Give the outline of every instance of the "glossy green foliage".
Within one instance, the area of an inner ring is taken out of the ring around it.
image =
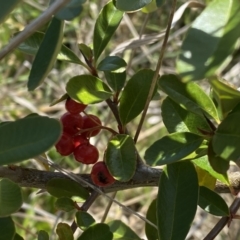
[[[160,178],[159,185],[159,189],[157,199],[157,223],[159,235],[159,239],[164,240],[184,240],[188,232],[195,215],[197,209],[198,195],[198,179],[197,174],[193,165],[190,161],[181,162],[172,164],[166,166],[163,173]]]
[[[57,55],[60,50],[62,43],[63,33],[64,21],[62,21],[56,18],[52,18],[52,20],[46,32],[42,42],[39,48],[35,58],[33,62],[29,77],[28,84],[28,90],[31,91],[38,87],[44,80],[52,68],[55,62]]]
[[[227,175],[225,174],[221,174],[215,171],[210,164],[207,156],[203,156],[203,157],[196,159],[192,161],[195,165],[202,169],[203,169],[213,176],[215,178],[228,185],[229,185],[229,181]]]
[[[227,161],[216,154],[213,149],[212,142],[212,141],[209,142],[208,151],[208,159],[210,164],[215,171],[223,175],[227,178],[227,172],[230,166],[230,163],[231,162]]]
[[[164,75],[160,78],[159,82],[159,86],[161,89],[163,91],[174,101],[179,104],[187,110],[196,114],[203,116],[204,113],[207,114],[213,118],[217,121],[219,121],[217,110],[211,98],[206,94],[204,90],[199,87],[196,83],[192,82],[187,83],[183,83],[180,78],[175,75],[169,74],[171,75]]]
[[[0,240],[10,240],[14,239],[15,231],[15,226],[13,221],[11,217],[1,217],[0,220],[0,227],[1,229]]]
[[[124,86],[126,79],[126,71],[118,72],[112,72],[106,71],[104,72],[107,82],[112,89],[116,92],[120,92]]]
[[[84,231],[78,239],[79,240],[112,240],[113,238],[113,233],[110,231],[109,226],[103,223],[99,223],[94,225],[89,227],[89,228]]]
[[[110,72],[120,69],[118,68],[126,67],[127,64],[126,64],[125,60],[117,56],[109,56],[105,58],[98,64],[97,69],[101,71],[102,71],[106,72],[105,71],[109,72],[110,70]]]
[[[156,203],[157,205],[157,199],[154,199],[150,205],[147,211],[146,216],[147,219],[154,224],[157,225],[157,208]],[[145,223],[145,232],[148,240],[154,240],[158,239],[158,233],[157,229],[150,225],[151,224]]]
[[[217,216],[229,216],[229,209],[226,203],[222,197],[216,193],[205,187],[201,186],[199,190],[199,196],[198,205],[207,212]]]
[[[158,166],[166,164],[174,163],[174,162],[182,160],[197,149],[198,149],[203,141],[203,138],[200,136],[192,133],[186,132],[176,132],[178,133],[173,133],[163,137],[155,142],[146,150],[145,155],[144,157],[148,165],[153,166]]]
[[[43,230],[40,230],[38,233],[38,239],[36,240],[49,240],[49,236],[47,232]]]
[[[228,56],[232,54],[237,40],[240,36],[240,20],[239,16],[240,4],[239,0],[213,0],[192,24],[182,45],[181,53],[177,62],[177,68],[179,72],[185,80],[199,80],[214,75],[217,69],[221,66]]]
[[[8,179],[4,178],[0,180],[0,217],[3,217],[8,216],[13,213],[18,211],[20,208],[23,202],[21,188],[15,183]]]
[[[212,87],[212,91],[213,97],[216,102],[217,106],[222,117],[222,119],[226,117],[229,112],[240,102],[240,92],[229,85],[221,81],[216,78],[212,78],[210,81],[210,83]]]
[[[169,133],[180,132],[191,132],[199,135],[203,135],[202,134],[199,130],[203,130],[208,132],[212,131],[205,118],[204,117],[188,111],[175,102],[169,97],[168,97],[166,98],[165,98],[162,104],[162,117],[164,124],[166,127]]]
[[[113,4],[110,0],[104,7],[100,13],[96,21],[94,30],[93,43],[93,48],[95,61],[96,63],[98,59],[101,54],[105,48],[116,30],[119,25],[121,21],[123,16],[123,12],[118,10]]]
[[[89,213],[81,211],[78,211],[75,216],[76,222],[79,228],[83,230],[85,230],[92,225],[95,224],[95,220]]]
[[[98,78],[94,76],[88,75],[79,75],[81,76],[76,76],[70,79],[67,84],[66,86],[66,90],[69,96],[73,99],[79,102],[86,104],[92,104],[101,102],[109,98],[112,94],[112,93],[108,86],[102,81]]]
[[[86,0],[71,0],[68,4],[63,7],[62,9],[55,14],[55,17],[61,20],[68,20],[68,21],[72,20],[76,17],[79,16],[83,9],[82,4],[86,2]],[[51,4],[57,0],[51,0],[50,3]]]
[[[135,232],[129,227],[121,221],[119,220],[114,220],[110,222],[108,222],[108,227],[109,225],[110,230],[113,234],[113,239],[116,240],[141,240]]]
[[[52,195],[58,198],[65,197],[71,198],[72,197],[79,197],[84,200],[88,198],[89,194],[88,191],[79,184],[69,179],[55,178],[54,178],[49,181],[48,182],[46,186],[47,191]]]
[[[134,11],[138,10],[142,8],[151,2],[153,0],[130,0],[132,1],[126,0],[114,0],[114,5],[115,3],[116,8],[122,11],[131,12],[129,11]]]
[[[25,118],[18,120],[14,122],[10,122],[0,125],[0,165],[16,163],[36,156],[46,151],[55,144],[58,140],[60,136],[62,131],[60,121],[46,117],[39,116],[36,114]],[[48,130],[51,129],[51,131]]]
[[[2,23],[11,11],[15,8],[17,4],[21,2],[21,0],[11,0],[7,1],[1,1],[0,16],[0,24]]]
[[[71,228],[68,224],[64,223],[59,223],[57,226],[56,232],[58,236],[58,240],[74,240],[73,233],[72,229]]]
[[[74,201],[70,198],[66,197],[61,197],[56,200],[55,205],[56,209],[61,210],[67,212],[71,211],[75,209],[75,205]]]
[[[154,71],[147,69],[142,69],[132,76],[127,83],[127,84],[122,93],[120,100],[119,112],[121,121],[123,125],[127,124],[129,122],[139,115],[141,113],[145,106],[151,85],[154,74]]]
[[[93,56],[93,52],[91,48],[85,44],[82,43],[78,45],[79,49],[83,56],[86,62],[92,62]]]
[[[217,155],[224,159],[229,161],[231,160],[235,161],[239,159],[240,153],[240,149],[238,144],[240,141],[240,130],[239,125],[240,113],[239,111],[228,115],[221,123],[217,129],[213,138],[212,144],[213,148],[213,150],[216,154]]]
[[[23,52],[27,54],[34,55],[36,55],[41,44],[44,38],[45,34],[41,32],[35,32],[28,38],[18,46],[18,49]],[[59,52],[57,56],[57,58],[58,60],[70,62],[82,65],[83,64],[81,61],[73,51],[64,45],[62,44]],[[14,35],[21,33],[19,32]]]
[[[22,238],[17,232],[14,236],[13,240],[24,240],[23,236]],[[44,239],[43,238],[43,240],[44,240]],[[48,240],[48,239],[47,238],[47,240]]]
[[[131,179],[135,172],[137,160],[136,151],[133,139],[128,135],[122,134],[118,134],[113,137],[109,142],[107,148],[105,156],[105,160],[108,168],[110,172],[114,177],[116,179],[123,182],[127,181]]]

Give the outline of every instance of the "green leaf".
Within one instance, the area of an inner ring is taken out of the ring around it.
[[[215,171],[211,166],[208,160],[208,157],[207,156],[203,156],[203,157],[196,159],[192,160],[193,163],[200,168],[204,169],[205,170],[214,177],[224,183],[228,185],[229,185],[229,181],[226,175],[221,174]]]
[[[191,132],[200,135],[204,135],[198,130],[200,129],[205,131],[210,132],[212,131],[207,122],[205,118],[203,117],[188,111],[183,108],[178,104],[172,100],[168,97],[163,100],[161,111],[162,109],[162,117],[164,124],[166,127],[169,133],[180,132]]]
[[[139,115],[144,108],[146,103],[152,81],[154,75],[154,71],[147,69],[143,69],[139,71],[134,75],[132,77],[127,83],[127,84],[122,93],[120,100],[119,112],[122,123],[124,125],[126,124]]]
[[[27,54],[34,55],[36,55],[41,44],[44,38],[45,34],[41,32],[35,32],[28,38],[18,46],[18,49],[23,52]],[[57,56],[57,59],[60,60],[74,63],[82,65],[83,64],[81,61],[74,52],[64,45],[62,44],[60,51]],[[17,35],[21,32],[19,32],[14,35]]]
[[[79,76],[76,76],[70,79],[67,84],[66,86],[66,90],[70,97],[75,100],[83,103],[84,104],[92,104],[96,103],[101,102],[107,99],[112,95],[111,91],[107,85],[98,78],[94,76],[88,75],[83,75]]]
[[[0,217],[4,217],[9,215],[19,210],[23,202],[21,188],[15,183],[8,179],[4,178],[0,180]]]
[[[88,213],[86,212],[78,211],[76,214],[76,222],[79,228],[83,229],[81,230],[85,230],[89,227],[95,223],[95,219]]]
[[[55,14],[55,17],[61,20],[65,20],[70,21],[74,19],[75,17],[79,16],[83,9],[82,4],[86,2],[86,0],[72,0],[59,11]],[[51,0],[50,3],[51,4],[57,0]]]
[[[157,205],[157,199],[154,199],[150,205],[147,211],[146,218],[151,222],[156,225],[157,225],[157,216],[156,211],[157,213],[157,208],[156,203]],[[145,223],[145,232],[148,240],[154,240],[158,239],[158,233],[157,229],[147,223]]]
[[[30,74],[28,82],[28,89],[29,91],[33,90],[41,84],[51,70],[53,66],[62,43],[63,33],[64,21],[62,21],[54,17],[51,22],[46,32],[43,40],[39,48],[31,68]]]
[[[203,142],[203,138],[200,136],[187,132],[178,132],[176,133],[170,134],[160,139],[155,142],[146,150],[145,155],[144,157],[148,165],[153,166],[158,166],[175,162],[183,159],[200,147],[201,143]]]
[[[54,178],[49,181],[48,182],[46,186],[47,191],[52,195],[58,198],[65,197],[66,197],[70,198],[74,196],[79,197],[85,200],[89,197],[89,194],[87,190],[85,189],[78,183],[69,179],[55,178]]]
[[[122,12],[115,8],[115,7],[112,2],[108,2],[104,7],[97,18],[94,30],[93,45],[94,55],[95,61],[96,63],[98,59],[101,54],[105,48],[116,30],[119,25],[121,21],[123,16],[123,12]]]
[[[111,240],[113,239],[113,235],[109,228],[109,226],[103,223],[99,223],[89,227],[90,228],[86,229],[78,239],[79,240]]]
[[[17,4],[21,2],[21,0],[11,0],[7,1],[1,1],[0,16],[0,24],[2,23],[11,11],[15,8]]]
[[[201,116],[203,116],[204,112],[215,119],[218,123],[219,121],[218,114],[215,106],[211,98],[206,94],[204,90],[199,87],[196,83],[192,82],[187,83],[183,83],[177,76],[170,74],[168,75],[164,75],[160,78],[159,83],[159,85],[162,91],[163,91],[173,100],[189,111],[190,111]]]
[[[240,155],[240,150],[239,146],[240,138],[240,129],[238,125],[239,123],[240,116],[240,112],[236,112],[227,116],[221,123],[218,127],[213,138],[213,149],[216,154],[217,155],[224,159],[229,161],[231,160],[235,161],[239,159]]]
[[[115,4],[116,8],[122,11],[134,11],[138,10],[142,8],[151,2],[153,0],[130,0],[132,1],[126,0],[115,0]]]
[[[79,49],[83,56],[86,62],[92,62],[93,56],[93,52],[91,48],[85,44],[82,43],[78,45]]]
[[[159,8],[163,6],[162,5],[165,3],[165,0],[152,0],[149,4],[142,8],[142,12],[146,13],[150,13],[155,11]]]
[[[135,145],[133,140],[129,135],[121,134],[117,134],[109,141],[105,155],[106,159],[106,163],[110,173],[116,179],[123,182],[127,181],[131,179],[135,172],[137,160]]]
[[[109,225],[110,230],[113,234],[113,236],[114,240],[141,240],[135,232],[129,227],[121,221],[119,220],[114,220],[110,222],[108,222],[108,227]]]
[[[237,0],[215,0],[211,2],[193,23],[182,45],[181,53],[177,62],[177,68],[179,72],[185,80],[197,80],[214,75],[217,70],[224,62],[227,57],[233,53],[235,44],[240,35],[240,20],[239,16],[240,2]]]
[[[58,198],[55,203],[55,207],[59,210],[61,210],[67,212],[71,211],[75,209],[75,205],[74,201],[70,198],[64,197],[60,197],[62,198]]]
[[[226,180],[228,178],[227,176],[227,172],[230,166],[230,162],[225,160],[219,156],[217,156],[213,149],[212,142],[212,141],[209,142],[208,151],[208,159],[210,164],[215,171],[225,176]]]
[[[13,240],[24,240],[23,237],[22,237],[18,234],[16,233],[14,236]],[[43,238],[43,240],[44,240],[44,239]]]
[[[222,115],[222,118],[225,118],[230,111],[240,102],[240,92],[221,81],[220,81],[216,78],[212,78],[210,81],[211,87],[212,85],[213,96],[217,103],[218,108],[219,108]]]
[[[0,126],[0,165],[16,163],[36,156],[46,151],[57,142],[60,137],[62,130],[60,122],[57,120],[35,115],[35,116],[28,117],[18,120],[14,122],[10,122],[6,124]]]
[[[38,240],[49,240],[49,236],[47,232],[43,230],[40,230],[38,233]]]
[[[126,79],[126,71],[122,71],[124,72],[104,72],[107,82],[112,89],[116,92],[120,92],[124,86]]]
[[[229,216],[229,209],[226,203],[222,197],[216,193],[205,187],[201,186],[200,187],[198,205],[204,210],[207,212],[217,216]]]
[[[118,70],[118,69],[126,66],[127,65],[124,59],[121,58],[117,56],[108,56],[105,58],[98,64],[97,69],[101,71],[113,71]]]
[[[197,209],[198,195],[198,179],[197,174],[193,165],[190,161],[181,162],[172,164],[166,166],[160,178],[159,185],[159,190],[157,198],[157,223],[159,235],[159,239],[177,240],[181,240],[185,239],[194,218]]]
[[[15,226],[13,221],[11,217],[6,217],[4,218],[0,218],[0,223],[1,229],[0,240],[10,240],[14,238],[15,234]]]
[[[56,232],[59,238],[59,240],[74,240],[73,233],[73,232],[71,228],[68,224],[64,223],[59,223],[57,226]]]

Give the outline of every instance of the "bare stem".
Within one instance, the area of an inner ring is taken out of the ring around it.
[[[0,60],[4,58],[6,55],[12,51],[20,44],[24,41],[38,29],[46,23],[51,19],[53,14],[57,12],[59,10],[71,0],[59,0],[57,1],[56,1],[44,12],[36,19],[32,21],[29,25],[26,26],[24,30],[11,40],[9,44],[3,48],[0,52]]]
[[[138,137],[140,133],[144,120],[149,106],[151,100],[159,77],[159,73],[162,63],[162,62],[167,45],[168,39],[170,32],[173,18],[176,7],[177,0],[173,0],[173,2],[170,15],[169,17],[168,24],[164,38],[160,53],[154,76],[153,77],[151,86],[149,92],[147,100],[141,117],[137,130],[135,134],[134,141],[137,142]]]

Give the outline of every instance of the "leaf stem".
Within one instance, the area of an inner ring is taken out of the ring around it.
[[[155,87],[156,87],[159,76],[159,72],[162,64],[162,62],[167,45],[168,40],[171,28],[173,18],[176,7],[177,0],[173,0],[171,11],[169,17],[168,23],[162,46],[159,57],[155,72],[155,73],[153,77],[151,86],[149,92],[147,100],[141,117],[134,139],[135,143],[136,143],[142,127],[147,111],[151,100],[154,92]]]
[[[12,51],[20,44],[24,41],[32,34],[38,29],[46,23],[52,18],[52,15],[62,8],[65,5],[69,2],[71,1],[69,0],[59,0],[57,1],[56,1],[51,5],[49,7],[45,12],[43,12],[41,16],[34,20],[28,25],[26,26],[24,30],[11,40],[9,44],[4,47],[0,53],[0,60],[4,58],[6,55]]]

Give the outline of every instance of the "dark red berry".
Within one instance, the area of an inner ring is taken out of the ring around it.
[[[97,162],[92,168],[91,174],[91,178],[94,184],[96,184],[98,186],[102,186],[102,187],[111,185],[112,184],[116,181],[115,180],[109,172],[105,163],[106,162]]]
[[[83,124],[82,129],[90,129],[95,128],[102,125],[101,121],[100,120],[97,116],[91,114],[83,116]],[[96,129],[87,131],[88,132],[82,132],[82,135],[86,137],[90,137],[95,136],[102,130],[99,128]]]
[[[74,141],[75,148],[83,144],[85,144],[89,143],[89,140],[81,135],[77,135],[73,137],[73,141]]]
[[[68,133],[63,133],[63,134],[60,139],[55,146],[58,153],[59,152],[62,156],[66,156],[69,155],[73,152],[75,148],[74,143],[72,137],[67,134]]]
[[[85,105],[81,103],[79,103],[70,98],[68,98],[65,103],[65,107],[68,112],[74,114],[78,114],[83,111],[84,111],[87,106],[88,105]]]
[[[79,114],[72,114],[67,112],[61,117],[61,121],[63,126],[63,131],[67,133],[72,136],[76,134],[82,127],[83,121],[83,117]]]
[[[76,160],[77,161],[78,161],[85,164],[92,164],[96,163],[99,157],[99,153],[96,147],[89,143],[87,144],[82,144],[75,148],[73,153]]]

